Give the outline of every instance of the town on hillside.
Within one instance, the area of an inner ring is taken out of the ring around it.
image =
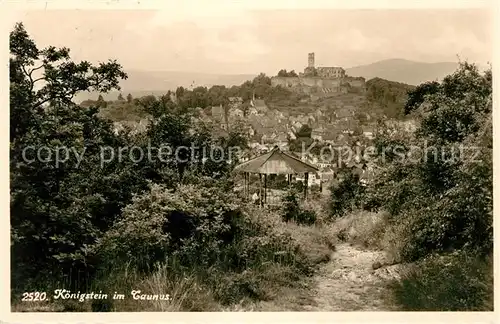
[[[21,313],[63,312],[279,312],[313,312],[360,311],[477,311],[494,316],[493,217],[493,68],[481,68],[490,45],[483,41],[488,15],[461,10],[423,11],[413,10],[257,10],[209,3],[206,11],[197,5],[180,12],[174,7],[164,11],[147,10],[43,10],[15,14],[24,20],[13,24],[9,39],[9,195],[10,227],[3,236],[10,238],[9,259],[2,263],[10,273],[10,287],[3,294],[10,297],[10,313],[19,320]],[[457,52],[474,55],[474,61],[436,62]]]
[[[215,85],[210,88],[200,86],[187,89],[180,87],[175,91],[170,91],[162,98],[175,105],[182,106],[193,111],[193,122],[198,122],[210,126],[214,134],[223,136],[232,130],[237,129],[245,135],[248,141],[248,149],[243,152],[240,161],[247,161],[276,147],[294,154],[302,160],[317,166],[320,170],[308,178],[308,186],[326,188],[335,180],[338,169],[347,166],[356,170],[364,183],[370,181],[374,165],[371,161],[364,161],[361,153],[351,161],[340,162],[338,158],[333,156],[326,158],[319,155],[321,150],[329,149],[338,151],[343,147],[368,146],[375,136],[381,122],[385,126],[399,127],[408,131],[414,130],[416,126],[413,120],[391,116],[391,110],[402,108],[407,89],[412,89],[407,85],[376,79],[366,82],[364,78],[348,76],[342,67],[315,67],[315,53],[309,53],[306,67],[299,75],[293,71],[280,70],[276,76],[268,77],[262,74],[238,87],[227,88]],[[113,120],[117,132],[128,125],[137,132],[144,131],[148,124],[148,117],[137,113],[140,100],[149,98],[132,98],[130,94],[125,98],[120,94],[117,101],[106,102],[101,97],[96,101],[104,107],[103,114]],[[91,106],[97,102],[88,100],[81,103],[82,106]],[[220,96],[215,100],[210,99],[215,96]],[[298,180],[305,181],[299,176]]]

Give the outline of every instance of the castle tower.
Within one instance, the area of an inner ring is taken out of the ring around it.
[[[310,68],[314,68],[315,62],[314,53],[309,53],[308,56],[308,67]]]

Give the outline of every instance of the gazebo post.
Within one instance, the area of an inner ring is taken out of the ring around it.
[[[245,199],[248,200],[249,193],[248,190],[248,181],[249,183],[248,178],[249,175],[246,171],[244,174],[244,191]]]
[[[259,173],[259,204],[262,208],[263,205],[262,194],[262,174]]]
[[[304,199],[307,199],[307,195],[308,181],[308,176],[309,176],[308,172],[305,172],[304,183]]]
[[[250,172],[247,172],[247,185],[246,183],[247,187],[246,186],[247,194],[247,199],[251,198],[250,197],[249,193],[250,189],[249,191],[250,187]]]
[[[264,205],[268,204],[267,203],[267,174],[264,174]]]

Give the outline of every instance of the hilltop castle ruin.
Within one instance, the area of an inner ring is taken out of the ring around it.
[[[272,77],[271,81],[273,86],[281,86],[289,88],[293,91],[298,92],[323,96],[334,95],[351,92],[363,92],[365,89],[365,79],[361,77],[353,77],[347,76],[346,71],[341,67],[315,67],[315,57],[314,53],[308,53],[308,65],[298,77]]]

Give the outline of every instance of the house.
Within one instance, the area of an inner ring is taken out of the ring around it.
[[[274,133],[270,133],[272,134],[265,134],[262,136],[261,143],[265,144],[274,143],[276,138],[276,134]]]
[[[258,99],[252,99],[250,102],[250,106],[254,108],[259,112],[261,112],[263,113],[268,111],[268,108],[264,100]]]
[[[344,109],[338,109],[335,113],[336,118],[340,120],[346,121],[350,118],[353,117],[353,111],[348,109],[342,108]]]
[[[288,150],[288,143],[286,142],[277,142],[276,144],[279,148],[280,150],[284,151]]]
[[[374,137],[375,132],[375,128],[372,126],[364,126],[362,127],[363,131],[363,134],[366,138],[371,139],[375,138]]]
[[[321,185],[321,176],[318,174],[320,173],[309,173],[308,176],[308,185],[309,187],[313,185]],[[305,175],[303,174],[297,174],[295,178],[295,181],[305,182]]]
[[[318,129],[313,129],[311,133],[311,138],[317,140],[322,141],[324,133],[325,133],[323,128],[316,128]]]
[[[278,126],[279,122],[277,119],[273,118],[262,118],[260,121],[263,126],[263,127],[268,128],[272,128],[276,130],[276,129],[279,125]]]
[[[250,142],[248,145],[248,146],[250,149],[254,149],[258,147],[260,144],[259,142]]]
[[[276,139],[275,137],[277,143],[287,143],[288,141],[287,134],[282,132],[279,132],[276,137]]]
[[[254,107],[250,107],[248,110],[248,115],[250,116],[254,115],[258,115],[259,113],[259,111]]]
[[[295,132],[298,132],[301,128],[303,124],[297,121],[292,124],[292,128],[293,128]]]
[[[335,144],[336,141],[338,136],[338,133],[334,131],[327,131],[323,136],[323,141],[329,144]]]
[[[213,106],[211,110],[211,114],[214,121],[221,123],[221,122],[225,122],[225,111],[221,104],[218,106]]]

